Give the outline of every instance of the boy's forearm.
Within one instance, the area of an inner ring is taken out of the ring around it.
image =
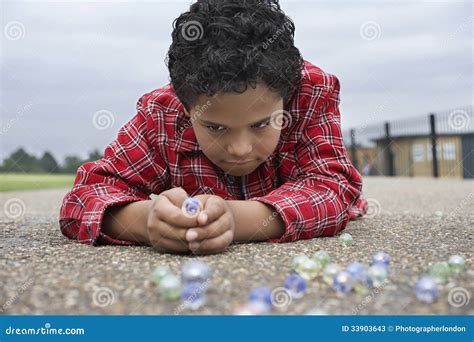
[[[136,241],[145,244],[149,244],[147,229],[147,223],[149,208],[153,201],[151,200],[144,200],[121,205],[113,206],[106,209],[102,223],[102,232],[110,237],[123,240]]]
[[[283,221],[274,208],[259,201],[231,200],[227,200],[234,214],[235,226],[234,241],[240,242],[251,241],[262,241],[279,238],[283,235],[285,226]],[[145,244],[149,244],[147,229],[147,222],[149,209],[154,200],[144,200],[107,208],[102,223],[102,232],[113,238],[132,241],[136,241]]]
[[[280,215],[276,212],[274,208],[268,205],[258,201],[232,200],[227,200],[234,214],[235,225],[234,240],[239,242],[252,241],[262,241],[279,238],[284,234],[285,225]]]

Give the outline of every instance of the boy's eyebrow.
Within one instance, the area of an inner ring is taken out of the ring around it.
[[[221,126],[225,126],[225,125],[218,123],[213,122],[201,119],[199,119],[202,123],[210,125]],[[268,120],[272,118],[272,115],[271,115],[267,117],[259,120],[249,125],[252,125],[250,126],[256,125],[263,122]]]

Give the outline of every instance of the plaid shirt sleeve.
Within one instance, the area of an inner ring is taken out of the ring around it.
[[[269,240],[271,242],[285,242],[322,236],[332,236],[345,228],[349,220],[361,215],[367,210],[366,201],[360,197],[362,186],[362,177],[349,160],[344,146],[340,127],[339,96],[340,84],[335,75],[325,74],[329,79],[326,94],[312,96],[308,107],[304,114],[305,121],[301,136],[296,146],[295,155],[296,165],[291,174],[281,172],[285,177],[281,186],[264,196],[250,198],[273,206],[282,218],[285,224],[285,232],[281,238]],[[313,85],[312,94],[321,94],[321,86]]]
[[[101,232],[102,219],[106,208],[111,206],[149,199],[149,195],[154,191],[161,192],[169,187],[169,173],[158,146],[165,146],[157,142],[158,137],[157,128],[160,124],[156,115],[152,116],[146,106],[143,96],[137,103],[137,114],[121,128],[116,139],[106,148],[103,158],[97,161],[86,163],[79,167],[72,190],[66,194],[61,207],[59,221],[61,232],[68,238],[92,245],[108,244],[134,245],[138,242],[115,239]]]

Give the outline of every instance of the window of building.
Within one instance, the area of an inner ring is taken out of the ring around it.
[[[415,162],[424,161],[425,159],[425,146],[421,144],[413,144],[411,154],[412,152],[412,160]]]
[[[446,160],[455,160],[456,158],[455,144],[452,142],[446,142],[442,144],[443,148],[443,159]]]

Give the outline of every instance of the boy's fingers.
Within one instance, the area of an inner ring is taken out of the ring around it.
[[[159,195],[156,199],[153,205],[153,216],[171,225],[171,226],[189,228],[197,225],[197,221],[196,217],[191,217],[184,215],[180,208],[179,208],[172,203],[170,201],[166,196]]]
[[[207,219],[206,223],[212,222],[222,215],[223,215],[226,210],[225,204],[223,199],[216,196],[212,196],[207,199],[203,213],[207,215]]]
[[[185,241],[186,239],[186,235],[187,229],[180,227],[174,227],[166,222],[157,220],[148,224],[149,228],[148,228],[153,236],[155,231],[156,236],[161,236],[169,239]]]
[[[203,211],[197,216],[198,225],[204,225],[208,223],[209,222],[207,213]]]
[[[223,234],[217,237],[210,239],[205,240],[201,242],[193,242],[189,243],[189,249],[195,254],[207,254],[221,252],[226,249],[227,246],[232,242],[233,238],[233,231],[229,230]]]
[[[223,215],[216,220],[205,226],[200,226],[191,228],[187,230],[186,235],[186,240],[190,242],[193,241],[201,241],[205,239],[208,239],[216,237],[222,234],[229,229],[230,221],[228,215]]]
[[[187,193],[184,189],[180,187],[176,187],[163,192],[160,194],[162,195],[169,199],[171,203],[180,208],[185,200],[189,197]]]

